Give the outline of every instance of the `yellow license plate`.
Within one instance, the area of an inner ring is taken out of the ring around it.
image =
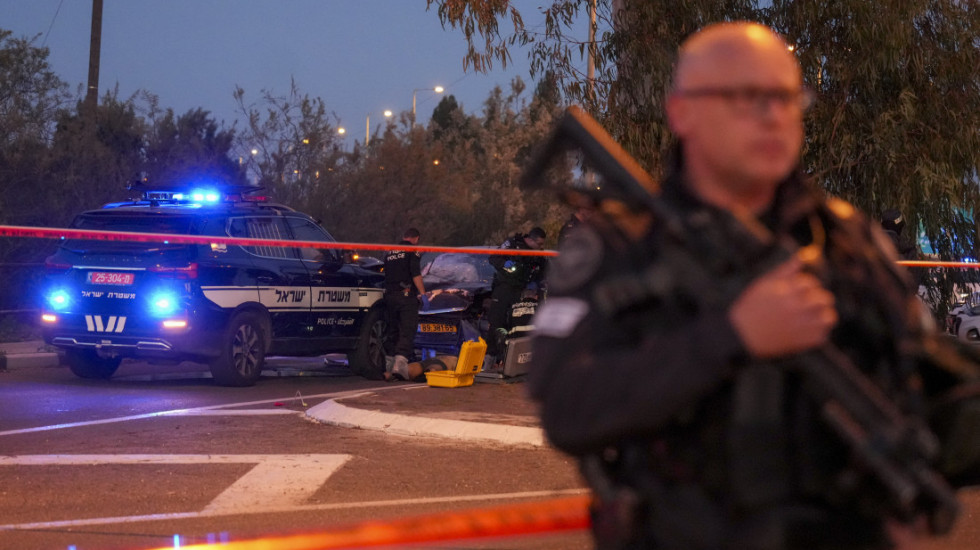
[[[451,324],[435,323],[420,323],[420,331],[426,333],[455,333],[457,330],[456,326]]]

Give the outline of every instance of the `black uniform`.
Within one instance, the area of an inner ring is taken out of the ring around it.
[[[529,283],[539,283],[544,277],[546,260],[539,256],[520,256],[491,255],[489,263],[496,269],[491,292],[491,303],[488,314],[490,334],[494,335],[499,328],[506,328],[508,315],[512,305],[520,299],[523,291]],[[527,250],[532,249],[525,243],[525,234],[516,234],[502,243],[501,248]],[[496,355],[500,352],[496,344],[497,338],[491,337],[487,351],[487,355]]]
[[[535,317],[534,362],[529,378],[531,394],[540,402],[543,427],[554,445],[580,458],[583,471],[601,501],[592,523],[600,548],[722,549],[727,548],[883,548],[883,519],[891,515],[876,484],[854,466],[852,453],[821,419],[819,404],[807,394],[792,366],[797,356],[778,364],[750,360],[728,318],[728,302],[704,297],[726,295],[728,265],[719,254],[751,254],[731,232],[711,230],[727,215],[688,193],[678,171],[663,184],[662,197],[682,217],[687,235],[710,236],[711,249],[693,251],[693,257],[718,270],[719,277],[708,281],[691,279],[656,222],[641,243],[631,243],[609,225],[593,220],[571,233],[549,268],[549,297]],[[840,320],[830,340],[909,414],[920,419],[922,400],[911,380],[920,376],[915,361],[902,354],[920,334],[917,301],[902,275],[874,242],[877,231],[846,203],[826,201],[795,175],[781,185],[771,210],[760,219],[775,235],[801,246],[814,243],[822,248],[825,264],[819,275],[835,297]],[[747,374],[762,371],[780,381],[775,390],[740,401]]]
[[[420,253],[394,250],[388,252],[384,257],[385,288],[385,303],[389,316],[389,323],[395,333],[394,338],[395,344],[394,355],[401,355],[410,360],[414,357],[414,343],[419,317],[419,306],[418,291],[413,281],[414,276],[420,276]],[[412,245],[410,241],[403,241],[399,244]]]

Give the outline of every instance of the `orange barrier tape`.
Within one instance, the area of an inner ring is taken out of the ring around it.
[[[489,248],[422,246],[406,245],[282,240],[170,234],[109,231],[0,225],[0,237],[13,237],[63,239],[80,239],[114,241],[159,242],[170,244],[193,244],[200,245],[219,244],[245,246],[276,246],[323,249],[364,250],[386,251],[392,249],[423,252],[429,251],[474,254],[522,256],[540,256],[549,257],[558,255],[557,251],[547,250],[524,250]],[[980,262],[918,261],[904,260],[896,263],[908,267],[934,267],[980,269]]]
[[[181,546],[185,550],[322,550],[404,545],[445,541],[573,531],[587,529],[590,525],[588,507],[592,496],[585,495],[543,501],[456,512],[449,512],[409,517],[387,521],[371,521],[344,528],[319,533],[303,534],[224,543]]]
[[[215,236],[87,230],[80,229],[50,228],[22,226],[8,226],[0,225],[0,237],[13,237],[63,239],[78,239],[112,241],[157,242],[168,244],[189,244],[202,245],[217,244],[247,246],[274,246],[324,249],[369,250],[386,251],[392,249],[423,252],[427,251],[516,256],[556,256],[558,252],[547,250],[524,250],[489,248],[422,246],[394,244],[381,244],[305,241],[225,237]]]

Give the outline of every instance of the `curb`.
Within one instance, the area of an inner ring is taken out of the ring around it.
[[[9,354],[6,356],[7,362],[7,369],[10,370],[22,368],[34,368],[57,367],[60,363],[58,353],[46,352],[43,353]]]
[[[359,428],[378,431],[394,435],[438,437],[482,443],[492,443],[519,446],[543,447],[547,445],[543,432],[540,428],[491,424],[475,422],[387,413],[353,408],[343,405],[336,400],[328,400],[307,410],[306,415],[317,422],[350,428]]]

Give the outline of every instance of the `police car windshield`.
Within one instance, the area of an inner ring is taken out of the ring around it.
[[[88,213],[76,217],[71,226],[71,228],[100,231],[118,231],[148,233],[187,234],[191,232],[193,218],[189,216],[181,216],[140,213],[130,214],[119,212],[110,213]],[[166,245],[162,243],[153,243],[122,241],[108,241],[72,239],[64,242],[62,246],[70,250],[133,251],[151,252],[164,248],[172,249],[182,245]]]

